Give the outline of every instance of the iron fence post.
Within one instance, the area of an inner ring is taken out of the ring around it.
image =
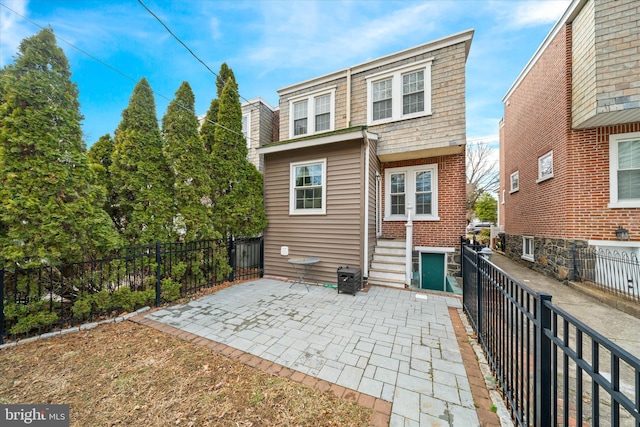
[[[552,363],[552,340],[546,336],[545,330],[551,330],[551,310],[546,304],[551,302],[552,296],[546,293],[539,293],[536,298],[537,312],[536,344],[535,361],[535,365],[537,374],[535,385],[535,399],[536,417],[535,424],[541,426],[549,426],[553,425],[552,414],[552,374],[553,370]]]
[[[473,254],[476,267],[476,281],[477,303],[477,333],[479,338],[483,340],[483,312],[482,308],[483,304],[482,279],[482,271],[480,267],[483,258],[474,249]]]
[[[3,343],[4,329],[4,268],[0,268],[0,345],[4,344]]]
[[[260,236],[260,261],[259,270],[260,278],[264,277],[264,236]]]
[[[156,246],[155,250],[156,250],[155,256],[156,260],[156,294],[155,303],[156,307],[160,306],[161,302],[161,252],[160,254],[161,247],[161,243],[156,241]]]
[[[234,237],[231,235],[229,238],[228,244],[228,248],[229,266],[231,267],[231,271],[229,275],[229,281],[233,283],[235,276],[235,250]]]

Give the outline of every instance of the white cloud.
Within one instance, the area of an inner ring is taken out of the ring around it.
[[[306,2],[285,3],[265,2],[261,3],[264,26],[256,42],[241,57],[259,65],[264,73],[281,68],[303,70],[318,66],[328,72],[396,50],[395,45],[401,40],[404,47],[410,46],[433,39],[432,35],[438,21],[438,17],[454,6],[444,2],[408,3],[392,3],[388,5],[373,3],[375,9],[363,15],[362,4],[357,2]],[[363,59],[362,54],[373,55]],[[411,7],[403,7],[407,4]]]
[[[516,3],[509,2],[507,7],[503,2],[500,15],[509,28],[523,28],[551,24],[555,23],[562,15],[567,8],[571,0],[540,0],[536,1],[523,1]]]
[[[29,29],[25,24],[24,18],[18,15],[27,16],[27,0],[5,0],[6,7],[0,6],[0,33],[3,37],[0,37],[0,67],[3,67],[12,62],[14,57],[17,53],[19,44],[23,39],[31,34]]]
[[[209,25],[210,23],[211,36],[213,40],[217,40],[221,38],[222,34],[221,30],[220,29],[220,22],[218,18],[214,17],[213,16],[210,20]]]

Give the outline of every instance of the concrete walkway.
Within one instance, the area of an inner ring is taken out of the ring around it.
[[[294,285],[276,280],[261,279],[236,285],[191,302],[148,313],[144,317],[217,342],[331,383],[392,403],[389,426],[478,426],[479,422],[470,387],[449,312],[449,307],[462,307],[458,298],[371,286],[369,292],[358,292],[355,296],[337,293],[335,289],[313,286]]]

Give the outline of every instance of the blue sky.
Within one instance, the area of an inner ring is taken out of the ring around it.
[[[515,0],[363,1],[313,0],[293,1],[258,0],[240,1],[187,0],[175,1],[141,0],[216,73],[224,61],[234,70],[241,96],[246,99],[261,97],[273,106],[278,104],[277,89],[472,28],[475,32],[467,65],[467,137],[469,142],[484,141],[493,144],[497,142],[498,122],[504,113],[501,99],[568,5],[570,0]],[[136,1],[100,0],[0,0],[0,67],[12,63],[21,39],[39,32],[37,25],[52,27],[69,60],[73,79],[78,85],[86,144],[90,146],[101,136],[116,129],[136,82],[145,76],[155,93],[158,119],[162,118],[168,104],[183,81],[188,81],[196,95],[196,113],[204,114],[215,95],[215,77],[164,29],[161,24]],[[65,41],[98,59],[94,59],[68,45]]]

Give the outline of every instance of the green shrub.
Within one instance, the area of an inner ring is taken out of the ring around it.
[[[163,300],[167,302],[171,302],[176,300],[180,297],[181,283],[180,283],[169,278],[162,280],[161,289],[161,295]]]

